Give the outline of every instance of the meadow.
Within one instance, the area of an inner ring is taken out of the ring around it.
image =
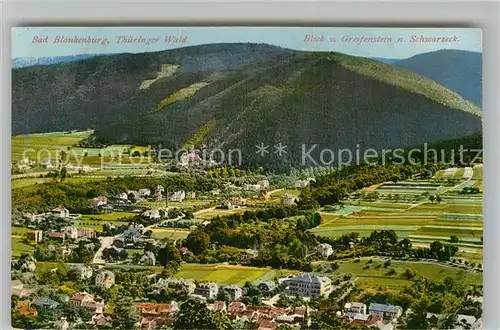
[[[439,281],[448,275],[457,280],[477,284],[482,283],[482,274],[457,268],[442,264],[422,262],[396,261],[392,260],[390,265],[386,269],[383,265],[384,260],[377,258],[371,258],[372,262],[369,263],[370,258],[364,258],[357,262],[350,260],[338,261],[339,269],[333,273],[349,273],[358,278],[356,282],[358,286],[367,291],[378,291],[382,290],[395,291],[403,289],[406,285],[411,285],[416,278],[422,277],[432,281]],[[414,271],[417,275],[411,279],[405,278],[404,273],[407,269]],[[395,275],[388,275],[389,269],[394,269]]]
[[[94,167],[99,167],[114,164],[142,164],[144,165],[153,163],[151,158],[143,155],[150,147],[129,145],[111,145],[104,148],[86,148],[78,147],[78,143],[93,134],[92,130],[84,131],[71,131],[20,135],[12,137],[11,142],[11,159],[14,164],[24,157],[28,157],[32,161],[36,161],[41,162],[49,159],[53,165],[55,165],[63,150],[64,154],[64,163],[70,163],[75,166],[84,165],[88,165]],[[136,154],[137,151],[140,155]]]
[[[296,273],[296,271],[276,270],[269,268],[250,267],[235,265],[213,264],[209,265],[199,264],[183,264],[181,267],[181,271],[175,275],[178,278],[190,278],[197,281],[211,281],[222,284],[238,284],[243,285],[248,281],[256,284],[261,280],[271,279],[277,276],[282,276]]]
[[[189,235],[190,231],[186,229],[182,228],[152,228],[152,238],[160,240],[163,239],[176,240],[180,240],[184,239]]]

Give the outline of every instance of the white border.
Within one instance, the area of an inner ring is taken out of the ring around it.
[[[2,79],[0,85],[3,117],[1,146],[4,157],[1,161],[2,172],[1,183],[2,190],[1,208],[4,224],[1,240],[4,244],[1,255],[2,268],[0,289],[2,293],[0,316],[2,330],[10,327],[10,275],[7,270],[10,262],[10,227],[7,222],[10,217],[10,89],[10,30],[11,26],[40,25],[71,25],[75,26],[98,25],[124,26],[129,25],[169,26],[182,25],[208,25],[337,26],[429,26],[478,27],[483,29],[483,63],[484,157],[485,161],[484,182],[484,243],[484,329],[493,330],[500,329],[500,283],[500,267],[498,254],[500,250],[500,176],[498,169],[500,162],[500,150],[498,146],[500,139],[499,79],[500,71],[500,44],[499,5],[498,1],[455,3],[451,0],[439,2],[424,1],[420,2],[400,1],[396,2],[358,1],[349,3],[316,1],[286,3],[282,1],[249,3],[240,1],[212,3],[205,1],[197,3],[150,2],[138,3],[127,0],[116,0],[103,3],[67,1],[1,2],[0,7],[2,25],[1,46]]]

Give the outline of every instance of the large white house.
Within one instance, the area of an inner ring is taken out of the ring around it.
[[[214,299],[217,297],[218,291],[218,286],[216,283],[212,282],[206,282],[204,283],[199,283],[196,288],[194,292],[196,294],[204,297],[208,299]]]
[[[288,291],[290,294],[307,297],[319,297],[324,296],[330,293],[331,289],[331,281],[328,277],[322,276],[318,276],[313,274],[307,273],[303,273],[287,281],[288,285]]]
[[[96,275],[95,281],[95,285],[99,287],[106,288],[110,288],[115,282],[115,276],[113,272],[109,271],[106,270],[101,272]]]
[[[186,196],[185,191],[176,191],[170,196],[169,197],[169,201],[182,202],[185,198]]]
[[[326,243],[320,243],[316,248],[317,252],[324,258],[328,258],[329,256],[333,254],[333,249],[331,245]]]
[[[296,197],[293,195],[289,193],[285,193],[282,198],[282,202],[283,206],[287,207],[291,207],[291,206],[295,205],[296,201]]]

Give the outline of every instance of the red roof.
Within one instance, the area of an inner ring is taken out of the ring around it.
[[[228,307],[228,311],[241,311],[246,309],[246,305],[244,303],[236,301],[234,301],[230,303]]]
[[[278,324],[275,322],[271,320],[264,319],[260,319],[259,322],[259,326],[258,328],[259,330],[274,329],[278,327]]]
[[[226,304],[225,305],[225,301],[215,301],[212,305],[213,308],[217,310],[223,310]]]
[[[51,237],[56,238],[64,238],[64,233],[56,232],[51,232]]]
[[[91,297],[89,298],[93,299],[92,295],[91,295],[87,293],[75,293],[70,299],[72,300],[81,301],[88,297]]]

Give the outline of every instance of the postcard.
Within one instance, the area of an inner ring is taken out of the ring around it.
[[[12,260],[11,297],[12,327],[19,329],[370,329],[482,329],[483,270],[482,37],[480,28],[239,27],[18,27],[12,29],[12,130],[11,179],[12,201],[11,242]]]

